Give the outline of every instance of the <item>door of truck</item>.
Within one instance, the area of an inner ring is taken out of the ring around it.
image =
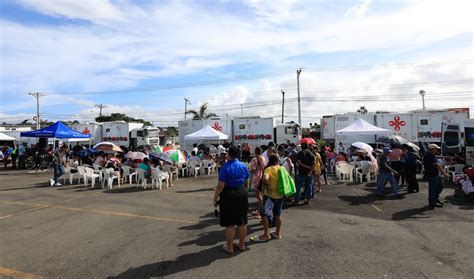
[[[453,123],[448,124],[443,122],[441,129],[441,142],[442,154],[457,153],[462,152],[462,146],[463,148],[461,133],[461,125]]]

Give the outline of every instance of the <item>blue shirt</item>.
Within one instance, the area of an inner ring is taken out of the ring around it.
[[[222,167],[219,174],[219,181],[224,182],[226,187],[234,188],[243,187],[244,183],[249,177],[250,173],[246,165],[242,163],[239,160],[235,159],[225,163]]]
[[[24,146],[22,145],[21,144],[18,148],[18,155],[20,156],[25,155],[25,153],[26,151]]]

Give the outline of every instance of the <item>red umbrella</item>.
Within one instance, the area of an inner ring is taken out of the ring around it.
[[[316,144],[316,141],[312,138],[304,138],[300,140],[300,144],[301,144],[305,143],[309,145]]]

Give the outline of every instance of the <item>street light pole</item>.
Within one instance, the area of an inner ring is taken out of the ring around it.
[[[283,90],[281,90],[282,96],[282,121],[281,119],[283,125],[284,122],[284,112],[285,96],[285,91]]]
[[[425,101],[424,97],[426,93],[424,90],[420,90],[419,93],[422,97],[422,105],[424,111],[425,109]]]
[[[102,115],[102,110],[103,108],[107,108],[108,107],[102,104],[98,104],[100,105],[96,105],[94,106],[99,108],[99,117],[103,116]]]
[[[301,68],[299,69],[297,69],[297,92],[298,110],[298,121],[300,126],[302,125],[301,118],[301,106],[300,89],[300,80]]]
[[[36,113],[36,129],[39,130],[40,128],[40,110],[39,105],[40,107],[39,98],[41,97],[47,95],[43,93],[39,93],[37,92],[35,93],[29,93],[27,94],[36,97],[37,112]]]

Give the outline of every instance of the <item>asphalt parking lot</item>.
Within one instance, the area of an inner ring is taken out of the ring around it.
[[[421,193],[405,195],[402,200],[387,198],[380,200],[373,199],[373,184],[339,184],[331,180],[311,205],[287,208],[283,214],[283,239],[259,244],[247,243],[250,250],[227,255],[222,250],[224,237],[211,205],[215,176],[205,176],[194,178],[180,178],[172,188],[160,190],[143,190],[127,184],[118,189],[92,189],[83,185],[67,185],[52,188],[48,186],[49,173],[30,174],[25,171],[2,170],[0,172],[0,277],[47,278],[147,278],[164,276],[194,278],[222,277],[226,278],[311,277],[337,278],[346,277],[371,278],[472,278],[474,271],[474,206],[452,199],[453,189],[448,188],[443,192],[444,208],[432,210],[427,209],[427,184],[421,183]],[[249,219],[249,235],[262,232],[259,220]],[[255,197],[250,200],[255,206]]]

